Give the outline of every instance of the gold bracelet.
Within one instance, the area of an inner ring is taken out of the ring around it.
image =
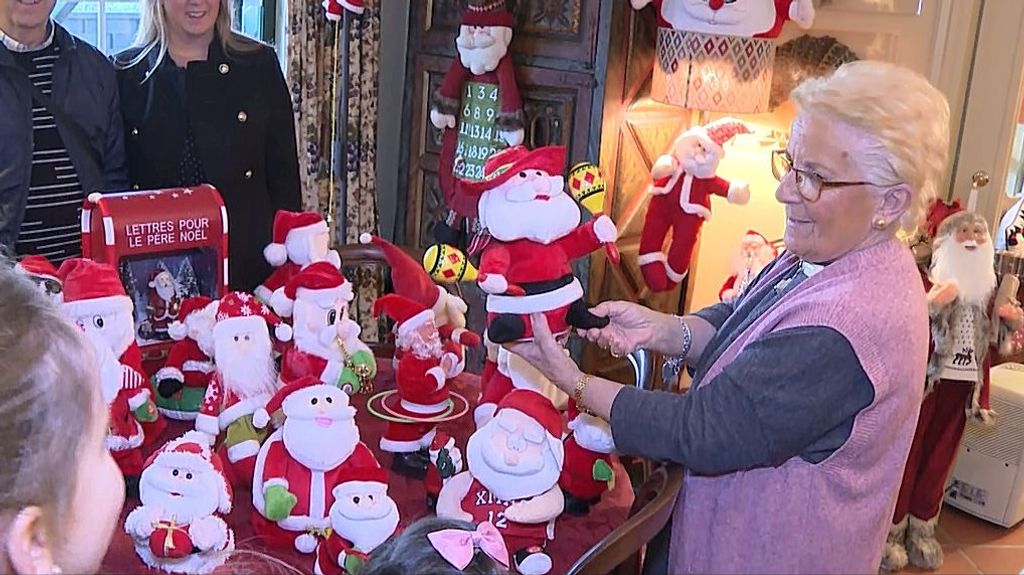
[[[590,380],[590,375],[583,373],[575,385],[574,398],[576,405],[580,412],[592,416],[596,415],[591,410],[584,405],[583,400],[583,394],[586,387]]]

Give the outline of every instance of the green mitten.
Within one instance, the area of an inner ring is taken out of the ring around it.
[[[609,489],[614,489],[614,473],[610,465],[602,459],[598,459],[594,463],[592,470],[592,476],[594,480],[609,483]]]
[[[150,423],[156,421],[158,413],[155,403],[151,400],[148,400],[133,411],[135,419],[142,423]]]
[[[350,575],[357,575],[363,567],[365,563],[364,559],[361,555],[353,553],[345,553],[344,566],[343,566],[346,572]]]
[[[266,488],[264,492],[265,508],[265,517],[272,521],[280,521],[288,517],[297,503],[297,497],[281,485],[273,485]]]

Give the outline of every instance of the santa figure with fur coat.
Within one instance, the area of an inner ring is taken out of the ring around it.
[[[932,224],[936,213],[946,212],[934,236],[930,273],[926,283],[931,322],[932,349],[928,363],[926,390],[882,562],[883,570],[898,571],[909,563],[925,569],[937,569],[943,562],[942,547],[935,534],[946,482],[954,464],[961,437],[968,421],[991,426],[995,414],[989,405],[989,371],[999,338],[1024,325],[1024,314],[1016,298],[1016,289],[997,289],[997,278],[994,269],[994,249],[987,222],[978,214],[968,211],[951,211],[939,205],[932,210]],[[1011,278],[1005,281],[1014,288],[1019,284]]]
[[[657,11],[659,27],[710,34],[745,37],[774,38],[779,36],[786,21],[791,20],[806,29],[812,25],[815,15],[815,11],[812,0],[742,0],[738,1],[712,0],[705,2],[695,2],[691,0],[630,0],[633,8],[639,10],[652,3]]]
[[[551,571],[552,561],[545,549],[547,541],[554,539],[554,522],[564,509],[564,498],[558,483],[564,460],[561,416],[548,399],[532,391],[515,390],[503,399],[490,422],[476,431],[470,438],[466,450],[467,471],[455,476],[442,488],[437,505],[437,516],[477,523],[486,521],[495,525],[513,556],[517,571],[523,575],[543,575]]]
[[[776,248],[761,234],[753,230],[748,230],[742,239],[738,253],[733,256],[732,267],[733,274],[724,282],[719,294],[721,301],[732,304],[749,286],[762,270],[770,264],[778,255]]]
[[[357,575],[373,551],[394,534],[397,528],[400,518],[396,503],[388,494],[387,476],[376,472],[364,481],[351,480],[336,486],[333,491],[334,502],[329,511],[331,530],[327,538],[318,545],[314,567],[314,575]]]
[[[157,405],[161,413],[171,419],[192,421],[197,416],[209,382],[215,369],[212,358],[213,350],[213,331],[217,306],[216,302],[205,296],[195,296],[182,301],[178,320],[169,325],[168,333],[175,342],[171,347],[165,365],[154,374],[157,392]]]
[[[350,494],[360,491],[370,494],[379,494],[379,484],[387,482],[387,473],[378,464],[372,453],[360,440],[359,430],[355,422],[356,409],[349,405],[349,396],[335,385],[327,385],[310,376],[290,383],[279,391],[268,404],[257,413],[252,422],[259,428],[269,425],[271,413],[283,410],[284,424],[271,434],[259,451],[252,486],[253,505],[256,512],[251,517],[254,532],[273,544],[310,554],[326,539],[332,527],[330,513],[337,493]],[[380,517],[376,508],[365,514],[360,536],[386,538],[382,531],[392,532],[397,508],[391,507]],[[357,538],[357,533],[348,530],[340,535],[351,541]]]
[[[147,285],[150,290],[146,309],[150,330],[162,337],[167,337],[168,327],[171,323],[177,320],[180,313],[182,299],[177,282],[172,274],[165,269],[157,268],[152,271],[150,280]]]
[[[208,435],[211,443],[224,432],[223,447],[232,472],[231,481],[237,485],[249,485],[252,479],[257,453],[268,432],[253,425],[253,413],[264,407],[278,389],[278,376],[273,354],[273,343],[268,326],[273,326],[275,335],[279,341],[289,341],[292,334],[292,329],[252,295],[244,292],[230,292],[217,303],[216,323],[213,332],[213,354],[216,370],[210,381],[195,423],[195,429]]]
[[[147,566],[172,573],[193,574],[210,573],[225,562],[235,548],[234,533],[219,515],[230,513],[232,506],[232,491],[224,473],[223,463],[218,455],[211,450],[202,434],[192,431],[167,443],[147,460],[140,482],[140,505],[126,517],[124,528],[134,541],[136,552]]]
[[[264,255],[267,262],[275,268],[269,277],[253,292],[262,302],[272,306],[277,314],[283,314],[277,307],[286,304],[283,300],[284,288],[294,275],[310,264],[325,260],[337,269],[341,268],[341,259],[337,251],[330,248],[330,234],[326,221],[316,212],[294,212],[278,209],[274,218],[272,243],[264,247]]]

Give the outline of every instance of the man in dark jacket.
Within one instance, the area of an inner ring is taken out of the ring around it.
[[[91,192],[127,189],[122,126],[115,75],[112,65],[99,51],[73,36],[49,18],[56,0],[42,0],[35,4],[18,0],[0,0],[0,249],[18,255],[33,253],[46,256],[57,264],[70,257],[80,255],[80,215],[83,198]]]

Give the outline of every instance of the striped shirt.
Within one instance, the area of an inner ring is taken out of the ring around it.
[[[15,248],[17,255],[37,254],[45,256],[57,265],[67,258],[81,256],[80,215],[85,194],[53,116],[40,102],[33,98],[32,109],[33,135],[34,146],[31,173],[25,216]],[[15,60],[44,95],[48,96],[52,93],[53,67],[59,55],[59,45],[50,42],[33,51],[12,52]]]

